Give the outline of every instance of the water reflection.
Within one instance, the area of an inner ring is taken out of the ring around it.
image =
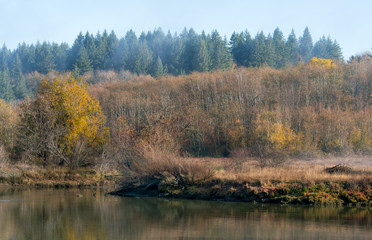
[[[242,203],[172,200],[147,198],[131,198],[105,197],[102,190],[25,190],[21,191],[11,190],[0,190],[0,239],[107,239],[275,239],[370,239],[372,235],[372,218],[371,209],[311,207],[297,206],[263,205],[257,205]]]

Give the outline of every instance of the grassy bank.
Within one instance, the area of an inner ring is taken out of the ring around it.
[[[200,159],[182,158],[174,159],[159,157],[147,161],[132,167],[127,173],[127,177],[122,185],[122,190],[112,193],[121,196],[145,196],[230,201],[258,202],[265,203],[330,205],[345,205],[372,206],[372,158],[347,158],[321,159],[308,161],[294,160],[283,166],[272,168],[260,168],[254,159],[235,159],[231,158],[221,159],[206,158]],[[342,170],[330,173],[325,169],[340,163],[347,168]]]
[[[59,167],[53,166],[45,167],[41,167],[33,165],[23,164],[17,164],[15,165],[8,165],[0,169],[0,185],[28,187],[40,187],[61,188],[80,187],[113,186],[117,184],[119,173],[114,170],[104,171],[98,168],[79,168],[73,169],[66,167]]]

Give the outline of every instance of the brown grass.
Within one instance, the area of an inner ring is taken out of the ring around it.
[[[372,158],[370,157],[347,158],[331,158],[307,160],[292,160],[285,166],[261,168],[255,159],[249,158],[245,159],[223,158],[199,158],[185,159],[182,161],[189,161],[194,162],[208,166],[216,170],[214,178],[222,180],[247,181],[253,181],[258,180],[262,182],[276,181],[285,182],[293,181],[310,182],[310,183],[320,181],[357,181],[368,177],[372,177]],[[342,173],[330,174],[325,171],[326,168],[337,165],[338,163],[347,164],[351,169],[351,173]]]
[[[167,178],[172,178],[173,180],[183,184],[195,184],[203,182],[210,179],[214,176],[214,169],[201,162],[193,161],[189,161],[185,158],[181,158],[167,152],[156,149],[147,149],[144,153],[144,155],[142,159],[133,163],[130,167],[124,167],[124,177],[128,181],[134,180],[140,183],[145,183],[154,180],[163,180]]]

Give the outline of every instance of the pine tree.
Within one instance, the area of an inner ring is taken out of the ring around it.
[[[299,42],[299,52],[301,56],[303,61],[306,62],[312,58],[312,54],[313,44],[311,35],[309,30],[307,26],[305,29],[302,37],[300,37]]]

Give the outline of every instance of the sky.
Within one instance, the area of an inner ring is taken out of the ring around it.
[[[185,28],[192,28],[199,33],[203,30],[208,33],[215,29],[222,35],[229,39],[232,33],[248,30],[253,37],[261,30],[266,34],[272,33],[278,26],[286,38],[293,28],[297,37],[301,36],[306,26],[308,26],[314,43],[324,35],[337,40],[341,47],[346,61],[350,56],[372,50],[372,0],[366,0],[263,0],[230,0],[226,1],[218,0],[98,0],[0,0],[0,44],[5,44],[8,48],[13,49],[20,43],[24,42],[28,44],[45,41],[61,43],[65,42],[71,45],[79,33],[88,31],[94,33],[114,30],[118,37],[122,37],[130,29],[134,30],[138,35],[143,31],[151,31],[159,27],[165,32],[180,33]]]

